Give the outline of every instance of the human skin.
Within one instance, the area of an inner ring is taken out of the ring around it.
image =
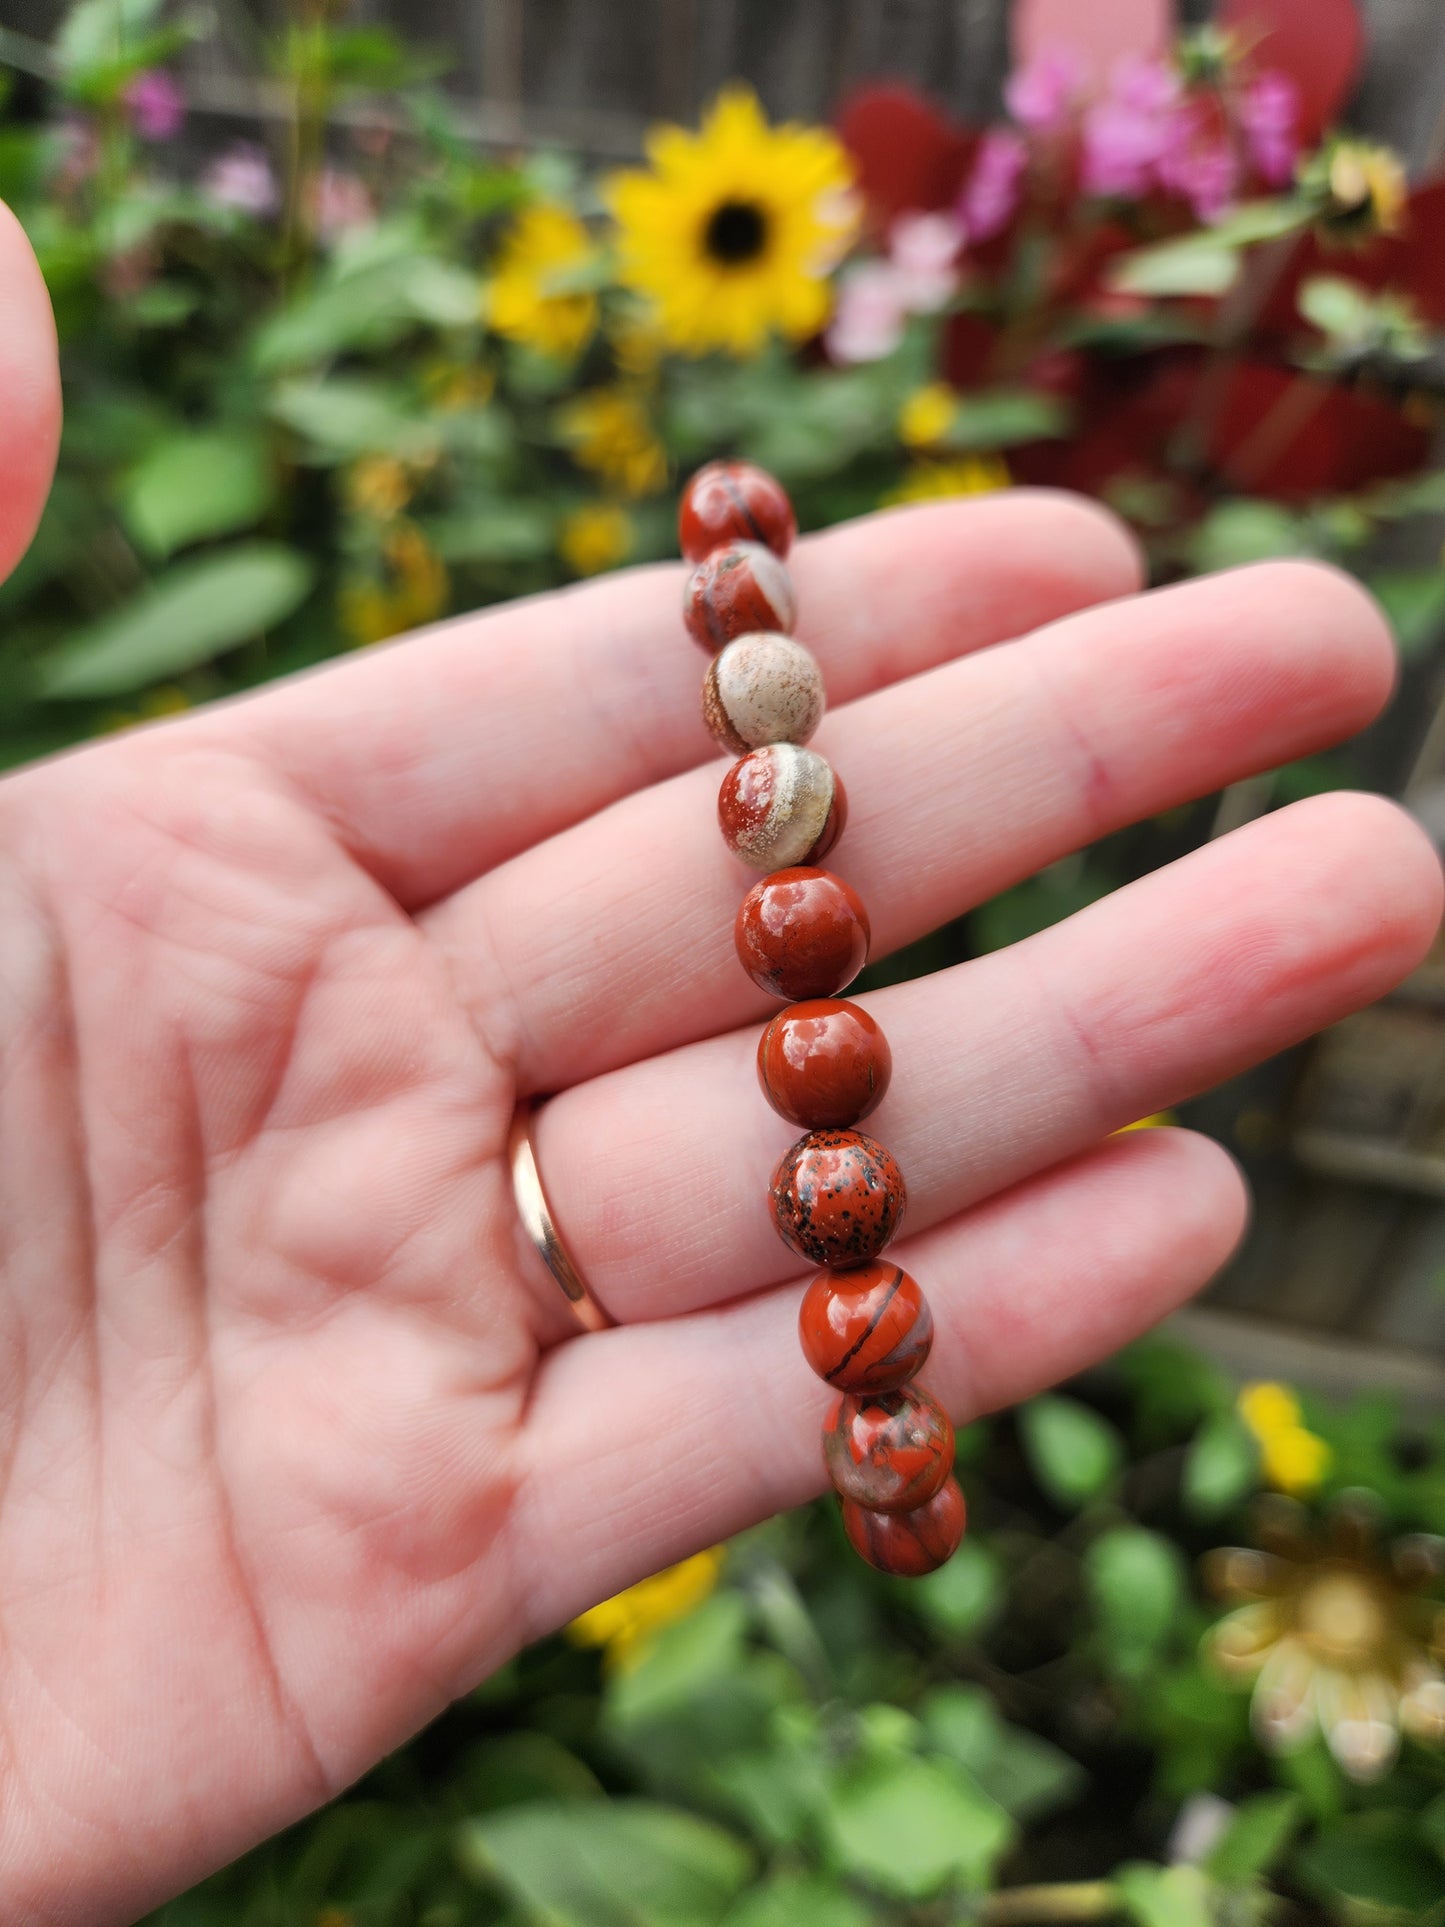
[[[94,745],[0,783],[0,1917],[9,1927],[126,1921],[340,1790],[518,1648],[639,1577],[821,1490],[820,1426],[833,1397],[798,1351],[799,1266],[769,1225],[767,1176],[794,1133],[757,1092],[755,1039],[775,1005],[737,967],[732,920],[751,878],[723,850],[714,819],[719,767],[697,713],[698,652],[680,627],[681,566],[647,569],[441,627],[246,699]],[[1217,1145],[1181,1130],[1108,1137],[1384,993],[1426,952],[1441,909],[1437,858],[1405,814],[1380,799],[1335,794],[1279,811],[1006,952],[861,999],[891,1041],[893,1084],[868,1126],[907,1173],[909,1233],[890,1253],[923,1283],[937,1327],[926,1381],[958,1422],[1026,1396],[1115,1348],[1180,1303],[1229,1255],[1246,1212],[1239,1176]],[[1320,566],[1279,562],[1142,596],[1130,539],[1095,506],[1022,491],[881,515],[798,544],[801,634],[822,660],[833,706],[815,741],[846,778],[852,818],[830,863],[859,890],[881,955],[1112,828],[1339,740],[1379,711],[1394,674],[1385,624],[1356,584]],[[53,334],[40,280],[18,227],[0,220],[0,557],[13,566],[39,514],[59,424]],[[503,1154],[517,1096],[549,1092],[536,1150],[567,1239],[619,1328],[584,1337],[517,1227]]]

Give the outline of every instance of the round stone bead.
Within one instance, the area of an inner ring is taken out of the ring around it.
[[[825,1462],[834,1487],[845,1497],[870,1510],[900,1513],[924,1505],[940,1489],[952,1469],[955,1433],[945,1410],[928,1394],[915,1386],[873,1395],[845,1394],[836,1404],[825,1425],[823,1438]]]
[[[707,555],[692,572],[685,587],[683,609],[685,626],[693,639],[710,652],[716,652],[740,635],[764,632],[792,633],[796,623],[796,599],[789,570],[779,557],[760,542],[731,542]]]
[[[823,678],[815,658],[801,643],[779,634],[752,634],[731,641],[710,663],[703,684],[702,711],[706,727],[720,745],[739,757],[752,748],[779,743],[804,744],[815,731],[826,707]]]
[[[875,1394],[897,1390],[921,1370],[932,1348],[933,1322],[927,1302],[914,1277],[886,1260],[850,1270],[822,1272],[810,1284],[799,1310],[799,1332],[802,1348],[813,1370],[836,1389],[850,1394]]]
[[[955,1554],[963,1538],[966,1524],[966,1504],[958,1482],[950,1476],[924,1505],[902,1513],[874,1512],[845,1497],[842,1504],[843,1525],[854,1550],[868,1563],[889,1576],[920,1577],[937,1570]]]
[[[733,766],[723,779],[718,798],[718,823],[730,851],[751,867],[771,872],[791,866],[814,864],[835,844],[846,823],[847,801],[843,785],[824,759],[809,749],[786,743],[756,749]]]
[[[796,520],[790,500],[779,483],[759,467],[740,461],[718,461],[707,464],[692,477],[684,490],[679,511],[679,537],[683,556],[698,563],[720,546],[739,540],[761,543],[781,558],[787,555],[796,532]]]
[[[846,1267],[864,1265],[877,1258],[898,1230],[906,1207],[906,1186],[896,1161],[884,1147],[858,1131],[812,1131],[789,1148],[772,1173],[770,1203],[776,1230],[793,1251],[813,1265]]]
[[[758,1076],[764,1094],[773,1108],[790,1121],[809,1129],[840,1128],[855,1124],[875,1110],[888,1088],[893,1064],[887,1040],[877,1022],[858,1005],[839,999],[821,999],[794,1004],[773,1018],[760,1037],[757,1056]]]
[[[822,869],[790,866],[760,880],[742,901],[735,926],[735,945],[744,969],[760,987],[786,1000],[834,996],[852,982],[866,962],[871,931],[861,898],[842,879]]]

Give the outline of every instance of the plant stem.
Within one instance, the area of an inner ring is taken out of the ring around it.
[[[981,1900],[973,1917],[980,1927],[1022,1927],[1023,1923],[1086,1921],[1107,1919],[1120,1911],[1119,1894],[1110,1880],[1023,1886],[1002,1890]]]

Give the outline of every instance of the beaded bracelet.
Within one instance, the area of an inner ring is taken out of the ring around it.
[[[930,1353],[934,1326],[916,1280],[881,1255],[902,1221],[907,1196],[902,1174],[888,1150],[855,1128],[882,1101],[892,1071],[888,1042],[870,1014],[839,996],[866,963],[871,930],[863,904],[847,882],[816,865],[844,832],[847,805],[842,783],[824,758],[805,746],[824,713],[823,678],[814,656],[792,637],[796,601],[785,559],[797,529],[792,504],[777,481],[750,464],[720,461],[700,469],[683,492],[678,521],[682,553],[694,566],[683,597],[686,629],[712,656],[703,687],[703,720],[718,743],[737,758],[720,785],[718,813],[724,841],[745,864],[768,873],[745,895],[734,931],[739,959],[755,984],[789,1003],[761,1033],[757,1061],[762,1093],[777,1112],[806,1132],[784,1155],[771,1177],[770,1200],[774,1226],[791,1250],[820,1269],[801,1302],[801,1344],[812,1370],[842,1394],[824,1424],[823,1452],[848,1537],[863,1559],[886,1573],[916,1577],[936,1569],[956,1551],[966,1526],[964,1497],[952,1473],[955,1434],[945,1410],[913,1380]]]

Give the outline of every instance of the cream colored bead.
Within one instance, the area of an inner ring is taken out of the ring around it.
[[[824,713],[825,699],[821,670],[810,652],[792,638],[767,632],[739,637],[724,648],[709,665],[703,688],[703,718],[710,732],[721,745],[737,756],[770,743],[803,743],[814,733]]]
[[[794,744],[779,743],[758,748],[733,765],[723,780],[718,801],[719,822],[727,845],[744,863],[767,872],[817,862],[841,833],[846,813],[846,797],[829,763],[814,751]]]

